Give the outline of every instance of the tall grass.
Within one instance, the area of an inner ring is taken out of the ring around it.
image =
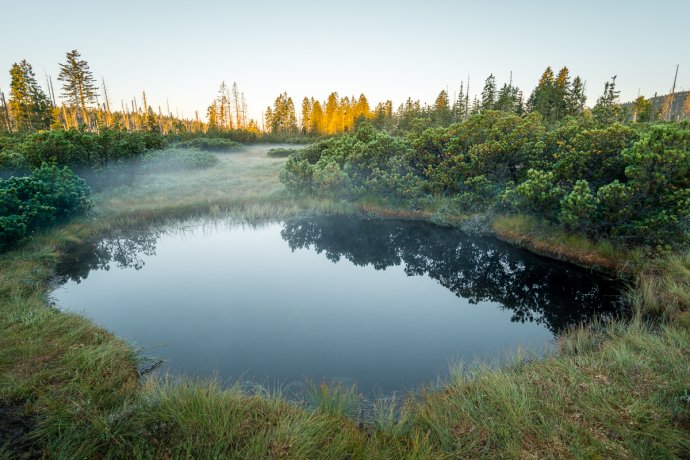
[[[665,257],[650,261],[637,273],[634,288],[629,291],[628,299],[635,311],[642,315],[660,318],[666,321],[682,321],[688,324],[690,309],[690,251],[678,254],[672,254]]]
[[[348,386],[336,384],[330,385],[324,382],[317,384],[310,382],[307,385],[307,400],[311,408],[318,412],[336,416],[356,417],[360,414],[361,408],[361,397],[354,386]]]
[[[455,381],[444,390],[426,393],[420,401],[413,401],[407,407],[407,416],[415,430],[428,433],[432,444],[451,458],[498,457],[582,457],[667,458],[690,453],[687,426],[689,408],[680,409],[687,386],[690,335],[687,329],[664,326],[656,330],[634,322],[629,324],[613,324],[599,332],[605,336],[596,338],[583,347],[582,340],[590,334],[584,327],[562,338],[562,353],[542,360],[500,369],[483,368],[475,371],[471,379]]]
[[[629,272],[635,268],[629,266],[629,262],[637,256],[634,252],[614,245],[606,240],[594,242],[580,235],[569,233],[545,221],[533,216],[519,214],[517,215],[501,215],[494,218],[492,224],[492,229],[495,235],[504,240],[543,255],[563,260],[592,269],[600,270],[613,273]]]

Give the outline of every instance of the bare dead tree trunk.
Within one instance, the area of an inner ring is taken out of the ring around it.
[[[4,93],[0,90],[0,102],[2,106],[3,118],[7,131],[10,132],[12,131],[12,126],[11,122],[8,108]]]
[[[112,117],[107,90],[106,84],[104,78],[102,78],[103,91],[105,100],[106,123],[106,127],[111,127],[112,121]]]

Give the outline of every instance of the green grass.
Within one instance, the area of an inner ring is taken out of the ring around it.
[[[361,398],[355,386],[346,386],[338,384],[334,384],[330,385],[326,382],[316,383],[309,382],[307,386],[307,400],[311,408],[316,411],[334,416],[345,416],[354,418],[358,416],[360,412],[362,403]]]
[[[638,270],[635,280],[635,287],[630,291],[628,300],[636,311],[649,316],[661,318],[668,322],[678,322],[690,327],[690,251],[684,253],[676,254],[650,261]]]
[[[362,399],[351,387],[310,385],[306,404],[291,403],[271,391],[247,393],[240,384],[226,389],[213,380],[138,379],[136,354],[131,347],[83,317],[46,307],[54,266],[69,245],[124,227],[201,215],[226,215],[251,222],[306,214],[362,212],[393,215],[398,211],[317,199],[296,201],[284,195],[276,175],[284,162],[266,158],[267,147],[255,146],[221,158],[215,167],[178,174],[154,174],[131,187],[98,195],[94,215],[37,236],[23,247],[0,257],[0,402],[20,403],[38,422],[27,441],[36,444],[48,458],[385,458],[564,457],[665,458],[690,457],[690,331],[687,320],[690,279],[690,255],[674,255],[645,265],[630,264],[637,281],[630,296],[641,314],[629,323],[610,323],[577,328],[560,338],[559,353],[539,359],[517,358],[503,367],[455,367],[452,380],[446,387],[424,390],[421,395],[375,401],[371,417],[360,418]],[[556,249],[572,244],[578,254],[593,252],[621,263],[626,254],[581,240],[519,217],[497,223]],[[0,457],[12,455],[6,447],[0,447]],[[409,218],[430,218],[425,213]]]
[[[202,137],[183,142],[179,145],[186,148],[194,148],[207,151],[225,152],[237,150],[242,148],[241,144],[230,139],[216,138],[206,138]]]
[[[218,164],[219,160],[217,156],[211,153],[194,149],[164,149],[166,150],[155,151],[146,155],[142,165],[142,169],[151,173],[156,172],[160,172],[209,168]]]
[[[559,355],[529,364],[517,363],[508,368],[499,369],[479,368],[465,376],[457,376],[445,390],[426,394],[408,407],[410,424],[429,434],[431,443],[455,458],[491,456],[666,458],[689,453],[687,426],[689,411],[681,397],[688,388],[689,333],[687,329],[664,326],[656,330],[634,322],[627,325],[611,325],[597,332],[582,329],[563,338]]]
[[[520,246],[524,246],[534,252],[550,257],[568,261],[585,267],[613,273],[630,272],[635,270],[636,261],[641,257],[637,252],[616,246],[608,241],[592,241],[580,235],[569,233],[564,230],[536,217],[522,214],[515,215],[501,215],[494,218],[492,224],[492,229],[495,235],[504,240]]]

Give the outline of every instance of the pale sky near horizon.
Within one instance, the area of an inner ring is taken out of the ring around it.
[[[627,1],[583,0],[578,2],[514,1],[352,1],[337,4],[321,1],[260,1],[246,2],[199,0],[194,2],[129,0],[114,2],[43,1],[15,2],[0,6],[0,89],[8,93],[10,65],[24,58],[31,63],[43,87],[46,72],[52,76],[58,94],[58,62],[64,61],[65,52],[78,48],[99,81],[104,76],[112,102],[119,108],[120,99],[128,100],[145,90],[150,104],[165,109],[166,97],[174,114],[176,107],[189,118],[197,109],[203,119],[221,81],[236,82],[247,97],[251,117],[256,118],[284,90],[293,98],[298,109],[304,95],[324,100],[332,90],[343,96],[365,93],[372,106],[390,98],[396,107],[408,97],[432,103],[440,90],[448,88],[450,97],[470,74],[470,94],[478,93],[491,72],[500,85],[507,81],[512,70],[514,83],[528,96],[547,64],[556,70],[564,65],[587,81],[588,105],[593,105],[607,79],[616,74],[623,101],[642,95],[669,92],[676,64],[680,65],[677,89],[690,89],[690,0]]]

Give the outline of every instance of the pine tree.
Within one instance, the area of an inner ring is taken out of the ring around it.
[[[651,115],[652,103],[643,96],[638,96],[632,105],[632,122],[643,122],[650,121]]]
[[[374,110],[373,117],[373,124],[380,129],[384,129],[388,130],[392,129],[393,125],[393,102],[389,100],[382,103],[377,104]]]
[[[264,114],[264,130],[268,132],[272,132],[273,130],[273,112],[272,108],[268,105]]]
[[[338,95],[335,91],[329,95],[326,103],[325,114],[324,113],[325,118],[326,132],[328,134],[333,134],[338,132],[339,122],[339,113],[338,115],[339,101]]]
[[[65,64],[60,64],[60,72],[57,80],[63,81],[63,97],[74,107],[78,108],[80,116],[80,122],[89,126],[87,107],[95,100],[97,88],[95,80],[87,62],[81,59],[80,53],[76,50],[72,50],[65,55],[67,60]]]
[[[451,121],[451,117],[452,115],[450,110],[448,94],[444,89],[439,94],[434,104],[433,109],[433,118],[436,123],[440,126],[444,126],[448,125]]]
[[[518,88],[509,84],[504,84],[498,92],[497,98],[493,108],[496,110],[513,113],[518,113],[522,111],[522,107],[521,94]]]
[[[266,123],[272,133],[293,133],[297,131],[297,122],[295,112],[294,103],[285,91],[276,98],[273,109],[268,108],[266,114]]]
[[[146,112],[146,131],[151,132],[160,133],[160,127],[158,119],[152,108],[149,106]]]
[[[217,105],[215,101],[208,108],[207,112],[208,120],[208,131],[216,131],[219,129]]]
[[[356,103],[355,112],[355,120],[362,119],[368,119],[372,117],[372,115],[369,103],[365,95],[361,93]]]
[[[351,99],[347,96],[343,97],[345,98],[340,99],[339,104],[338,113],[339,117],[338,122],[338,132],[342,132],[349,131],[353,127],[354,123],[353,108],[351,103]]]
[[[552,117],[552,103],[555,85],[553,70],[548,66],[540,78],[537,86],[533,91],[528,100],[527,105],[528,111],[540,113],[545,119],[550,120]]]
[[[473,99],[473,102],[470,109],[470,115],[474,115],[478,114],[481,110],[482,105],[480,101],[477,97],[476,94]]]
[[[480,110],[491,110],[495,108],[496,96],[496,85],[495,78],[492,73],[486,80],[484,87],[482,91],[481,103]]]
[[[454,122],[465,119],[467,114],[467,110],[465,96],[464,87],[464,83],[461,83],[457,98],[454,102],[452,110],[453,118]]]
[[[320,134],[325,133],[325,119],[323,110],[320,101],[311,99],[311,108],[312,106],[310,121],[310,131],[316,133]]]
[[[553,119],[557,121],[562,119],[568,113],[568,96],[571,90],[570,75],[568,67],[563,67],[559,72],[555,80],[554,90],[552,104],[553,105],[552,110]]]
[[[49,129],[52,115],[52,104],[37,82],[32,67],[26,60],[22,60],[19,64],[14,63],[10,71],[11,80],[10,87],[10,96],[9,107],[17,130]]]
[[[301,113],[301,127],[303,133],[309,132],[311,128],[311,119],[312,103],[309,98],[305,97],[302,102]]]
[[[566,95],[566,111],[568,115],[579,115],[584,109],[586,98],[584,91],[584,85],[580,77],[576,76],[573,80],[569,90]]]
[[[612,123],[618,120],[621,112],[621,108],[618,100],[620,92],[615,89],[616,85],[616,76],[613,76],[610,82],[606,82],[602,96],[599,97],[595,106],[592,110],[592,113],[594,117],[599,123],[607,125]]]

